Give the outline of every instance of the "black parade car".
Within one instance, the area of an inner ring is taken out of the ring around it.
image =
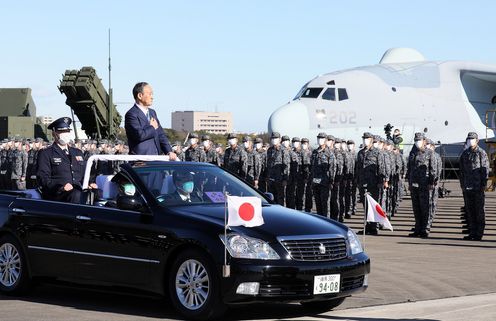
[[[62,281],[112,289],[127,289],[144,291],[167,297],[175,308],[186,318],[204,320],[221,316],[230,305],[254,302],[298,302],[308,307],[328,310],[340,305],[347,296],[366,290],[370,263],[355,233],[345,225],[320,216],[288,209],[273,203],[270,196],[259,192],[237,177],[216,166],[208,164],[160,161],[142,161],[121,164],[119,174],[95,178],[100,190],[99,196],[89,198],[83,205],[43,200],[36,191],[0,193],[0,291],[5,294],[19,295],[27,291],[34,280]],[[225,194],[256,197],[261,200],[264,224],[256,227],[225,227]],[[228,274],[224,266],[227,262],[230,268]]]

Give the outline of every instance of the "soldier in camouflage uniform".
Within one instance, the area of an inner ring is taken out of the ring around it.
[[[267,192],[267,181],[268,183],[267,174],[267,153],[265,149],[263,149],[263,142],[262,138],[257,137],[255,140],[255,149],[259,156],[261,164],[260,169],[260,173],[258,185],[258,189],[263,192]]]
[[[402,154],[400,152],[399,148],[395,147],[394,146],[393,151],[395,167],[395,174],[393,175],[392,184],[393,191],[392,200],[392,209],[391,216],[394,216],[397,212],[401,198],[402,191],[403,187],[402,181],[406,172],[406,164]]]
[[[217,144],[215,150],[218,156],[218,159],[221,167],[223,167],[224,163],[224,156],[225,152],[224,151],[224,147],[221,143]]]
[[[466,194],[466,202],[465,209],[469,224],[469,234],[463,238],[469,240],[475,240],[480,241],[483,237],[485,225],[485,191],[487,184],[489,169],[489,164],[488,157],[485,151],[478,146],[478,135],[474,132],[470,132],[467,136],[468,149],[464,150],[460,158],[460,180],[463,188]]]
[[[345,191],[345,218],[349,219],[355,213],[356,201],[356,188],[355,171],[356,163],[355,144],[353,140],[349,140],[346,142],[343,141],[342,145],[344,145],[343,148],[346,148],[345,171],[344,175],[345,185],[344,189]]]
[[[407,170],[407,177],[410,189],[412,201],[412,205],[415,218],[415,227],[413,232],[408,236],[427,238],[429,233],[428,224],[431,204],[429,195],[437,182],[436,171],[437,166],[436,159],[431,149],[425,149],[425,136],[421,133],[415,133],[414,142],[415,140],[415,148],[410,152]]]
[[[234,133],[230,133],[227,138],[229,147],[225,150],[223,167],[226,169],[242,178],[246,177],[247,169],[247,154],[243,147],[238,146],[238,141],[237,137]]]
[[[35,142],[33,144],[33,148],[30,149],[28,153],[28,162],[26,176],[27,174],[26,183],[26,188],[28,189],[32,189],[37,187],[38,186],[36,172],[37,174],[37,161],[39,150],[40,150],[43,139],[39,138],[36,138]]]
[[[394,146],[394,142],[389,139],[385,141],[385,146],[383,150],[385,154],[386,160],[389,166],[388,179],[388,187],[385,191],[385,205],[386,211],[391,218],[393,211],[394,187],[394,179],[397,174],[398,168],[396,160],[396,156],[393,151]]]
[[[285,202],[285,188],[287,185],[290,167],[290,150],[281,145],[281,135],[277,132],[273,132],[271,136],[271,145],[267,151],[268,186],[269,190],[274,196],[275,202],[283,206]]]
[[[311,212],[313,205],[312,180],[312,169],[311,165],[312,159],[312,150],[310,149],[309,142],[308,138],[301,138],[301,166],[298,172],[297,184],[296,197],[296,209],[302,211],[304,208],[305,212]]]
[[[293,137],[291,143],[292,141],[292,148],[289,148],[290,154],[290,170],[288,180],[288,184],[286,188],[286,206],[289,208],[296,209],[296,190],[299,174],[301,163],[301,142],[299,137]]]
[[[442,160],[440,155],[435,151],[436,147],[435,143],[430,139],[425,140],[427,144],[426,148],[431,149],[436,160],[436,165],[435,174],[438,179],[435,184],[433,189],[430,194],[430,199],[431,203],[428,224],[428,231],[430,231],[432,224],[436,214],[438,197],[439,193],[439,185],[438,183],[440,179],[442,171]]]
[[[171,147],[174,153],[176,154],[178,162],[179,161],[185,161],[185,154],[183,151],[181,143],[178,141],[177,141],[172,144],[171,143]]]
[[[245,180],[251,185],[256,188],[258,187],[261,171],[262,162],[260,154],[254,149],[252,138],[249,136],[243,136],[243,146],[246,152],[247,156],[247,170]]]
[[[336,138],[334,148],[337,153],[341,154],[341,156],[343,163],[341,177],[339,184],[338,204],[339,208],[339,214],[338,218],[339,222],[344,222],[344,218],[346,211],[345,203],[346,187],[346,181],[347,177],[346,172],[348,171],[347,166],[352,164],[347,164],[348,158],[348,151],[346,145],[346,141],[340,138]]]
[[[374,145],[379,151],[382,159],[382,163],[384,167],[385,173],[385,178],[386,184],[381,188],[379,188],[379,198],[378,202],[381,206],[383,210],[387,211],[387,206],[386,202],[387,198],[387,192],[389,188],[389,181],[391,174],[391,164],[387,153],[384,148],[385,144],[385,139],[377,135],[374,138]]]
[[[190,146],[186,149],[185,154],[185,159],[186,161],[195,162],[205,162],[206,160],[206,155],[203,146],[198,145],[199,141],[199,137],[198,134],[194,133],[190,133],[189,136],[189,140]]]
[[[336,168],[334,180],[332,185],[330,185],[330,219],[338,220],[340,212],[339,201],[340,189],[342,178],[344,166],[344,158],[340,150],[334,149],[335,140],[334,136],[328,134],[327,139],[327,147],[330,153],[334,153],[333,154],[336,160]]]
[[[11,151],[12,144],[10,140],[6,139],[2,142],[3,148],[0,152],[0,185],[1,189],[9,189],[11,188],[11,184],[9,175],[10,165],[10,159],[9,155]]]
[[[14,148],[10,154],[10,167],[11,189],[18,190],[26,190],[26,175],[28,162],[27,158],[27,154],[22,148],[22,142],[20,139],[16,139],[15,143]]]
[[[356,164],[356,170],[355,174],[357,178],[357,183],[360,193],[360,198],[365,208],[367,200],[365,196],[366,191],[375,200],[379,199],[380,190],[387,186],[384,159],[378,148],[374,146],[374,137],[370,132],[365,132],[362,137],[363,139],[363,148],[358,152]],[[366,234],[374,235],[378,235],[377,223],[367,222],[365,230]]]
[[[221,165],[218,155],[212,142],[209,135],[202,135],[201,139],[204,150],[206,157],[206,162],[219,166]]]
[[[311,160],[313,194],[315,199],[317,214],[321,215],[325,217],[329,217],[329,191],[332,185],[333,186],[336,173],[336,158],[333,152],[327,147],[327,137],[326,133],[319,133],[317,137],[318,147],[313,150]]]

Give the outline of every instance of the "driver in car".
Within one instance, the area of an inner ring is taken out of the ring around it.
[[[203,202],[203,198],[202,198],[197,190],[195,190],[194,175],[190,172],[174,171],[173,175],[173,179],[175,191],[171,193],[166,195],[165,200],[169,201],[181,203],[182,202]]]

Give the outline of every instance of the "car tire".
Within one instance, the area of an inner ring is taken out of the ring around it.
[[[183,251],[177,256],[169,271],[168,280],[169,297],[171,303],[175,309],[188,319],[195,320],[209,320],[219,318],[227,309],[221,298],[220,283],[220,277],[216,270],[212,261],[205,253],[192,249]]]
[[[0,236],[0,292],[9,295],[20,295],[25,293],[30,288],[31,282],[28,271],[23,248],[15,238],[9,235]]]
[[[312,301],[300,302],[302,306],[306,309],[316,312],[325,312],[333,309],[337,307],[342,304],[345,300],[345,297],[341,298],[327,300],[317,301]]]

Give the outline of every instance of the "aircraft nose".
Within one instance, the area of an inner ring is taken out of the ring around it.
[[[275,111],[272,114],[269,119],[268,126],[269,132],[278,132],[282,135],[286,135],[302,137],[308,136],[309,126],[309,120],[307,108],[304,104],[298,101],[292,101],[280,107]]]

